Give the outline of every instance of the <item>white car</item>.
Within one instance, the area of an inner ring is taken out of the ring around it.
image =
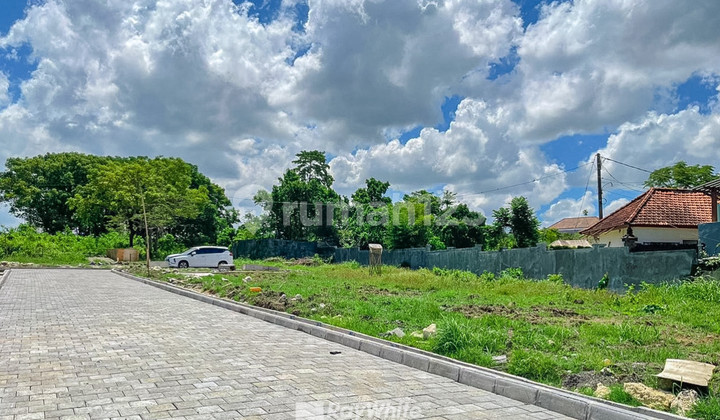
[[[226,266],[231,269],[235,268],[232,254],[227,247],[211,246],[200,246],[191,248],[182,253],[178,254],[169,255],[166,259],[169,267],[177,268],[200,267],[217,267]]]

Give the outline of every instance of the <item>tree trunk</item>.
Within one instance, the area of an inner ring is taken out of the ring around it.
[[[129,222],[129,245],[131,249],[134,245],[135,232],[133,231],[131,222],[130,224]]]

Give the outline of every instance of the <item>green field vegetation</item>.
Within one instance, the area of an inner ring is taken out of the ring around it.
[[[0,258],[7,261],[23,263],[32,263],[44,265],[76,265],[88,263],[88,257],[104,256],[109,248],[128,247],[128,236],[116,232],[112,232],[97,236],[80,236],[68,231],[55,234],[40,233],[34,228],[27,225],[22,225],[17,228],[3,228],[0,232]]]
[[[520,271],[511,269],[498,276],[451,270],[411,270],[385,266],[381,276],[369,276],[367,268],[354,263],[335,265],[324,264],[317,259],[297,262],[272,259],[259,263],[281,267],[281,272],[255,272],[247,284],[242,280],[248,273],[226,273],[194,278],[177,273],[154,274],[163,280],[223,297],[293,314],[378,337],[399,326],[406,332],[405,337],[387,339],[472,363],[507,372],[544,383],[586,393],[600,381],[612,386],[611,400],[636,405],[622,390],[622,382],[642,382],[657,388],[656,374],[660,372],[667,358],[688,359],[720,365],[720,280],[699,278],[689,282],[656,286],[647,285],[623,295],[603,290],[586,290],[569,287],[557,275],[538,281],[524,279]],[[719,418],[718,400],[709,396],[697,410],[707,410],[700,418]],[[426,340],[410,336],[432,323],[438,324],[438,336]],[[710,391],[717,394],[720,375],[715,374]],[[491,357],[507,355],[507,363],[496,364]],[[250,286],[261,286],[262,293],[250,293]],[[259,262],[236,260],[237,265]],[[303,300],[292,300],[299,293]]]

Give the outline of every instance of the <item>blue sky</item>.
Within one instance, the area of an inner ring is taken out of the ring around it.
[[[269,188],[301,149],[325,150],[339,191],[348,196],[370,176],[389,181],[396,196],[418,189],[453,190],[471,206],[488,214],[516,195],[526,195],[545,225],[565,217],[597,213],[596,184],[592,159],[596,153],[649,171],[684,160],[693,165],[720,163],[720,118],[717,105],[720,80],[720,5],[710,1],[691,7],[671,0],[624,2],[585,0],[551,3],[520,0],[389,1],[255,0],[245,3],[234,0],[149,2],[150,7],[134,8],[122,0],[109,0],[89,6],[70,0],[25,1],[5,0],[0,25],[0,159],[69,150],[100,154],[174,155],[190,161],[224,187],[232,201],[244,210],[257,189]],[[603,177],[606,214],[639,194],[647,173],[605,161]],[[0,208],[0,225],[19,222]]]

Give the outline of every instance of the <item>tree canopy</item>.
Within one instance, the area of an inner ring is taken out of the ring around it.
[[[69,229],[84,235],[98,235],[116,229],[128,232],[132,242],[135,236],[142,233],[142,201],[146,205],[148,220],[156,242],[163,234],[172,234],[174,241],[187,246],[215,242],[219,234],[237,221],[237,216],[223,190],[198,171],[197,167],[178,158],[106,157],[72,153],[59,153],[26,158],[11,158],[6,161],[6,172],[0,173],[0,201],[10,204],[10,212],[32,226],[48,233],[55,233]]]
[[[677,188],[691,188],[716,179],[720,175],[714,172],[714,167],[710,165],[688,165],[683,161],[679,161],[673,165],[661,168],[651,172],[647,180],[645,181],[644,186],[648,188],[654,187]]]
[[[389,182],[370,178],[348,198],[340,195],[332,189],[333,180],[323,151],[303,151],[296,155],[293,167],[287,170],[270,192],[261,190],[254,197],[254,202],[264,210],[262,215],[247,214],[239,231],[243,238],[268,237],[297,240],[322,241],[347,247],[366,247],[371,243],[379,243],[390,249],[431,246],[434,250],[449,247],[465,248],[480,245],[487,249],[535,246],[539,240],[538,221],[525,198],[519,197],[513,199],[509,208],[502,208],[494,212],[497,221],[491,226],[485,226],[486,216],[470,209],[467,204],[458,202],[456,193],[445,189],[440,196],[426,190],[420,190],[404,195],[402,201],[394,202],[386,195],[391,186]],[[507,226],[511,233],[504,231]]]

